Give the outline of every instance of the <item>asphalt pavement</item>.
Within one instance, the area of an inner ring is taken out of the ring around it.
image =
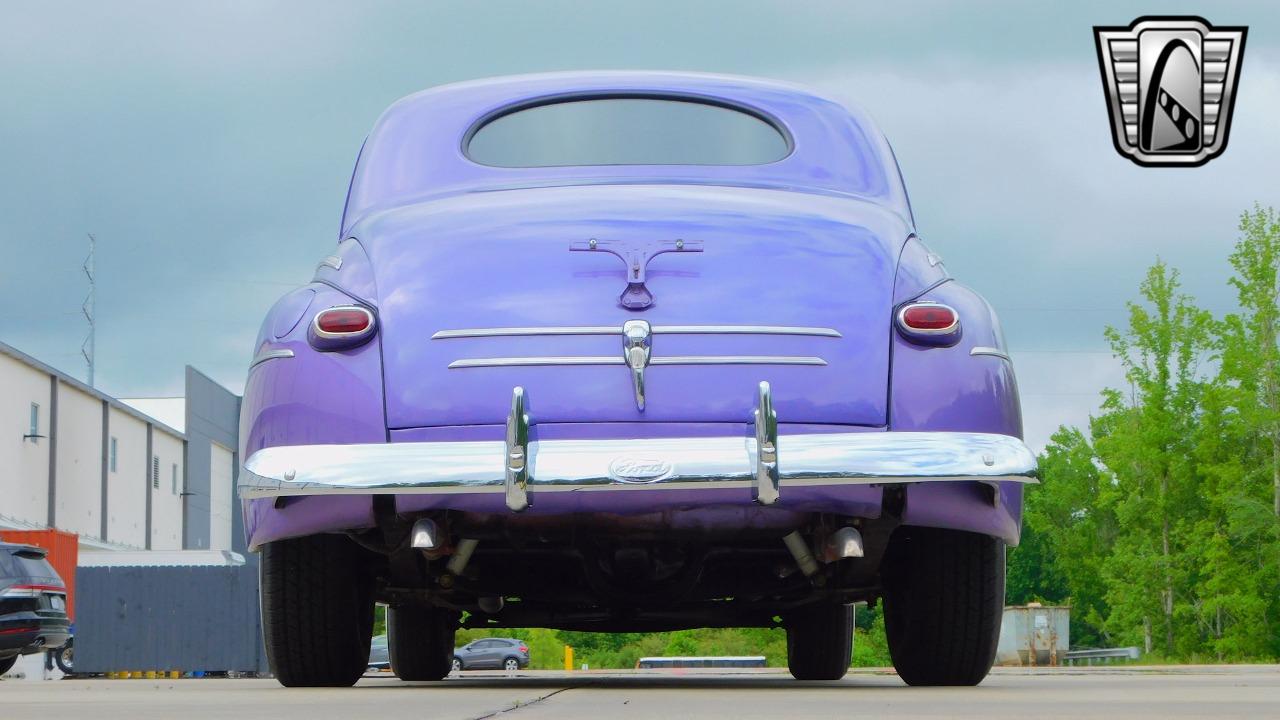
[[[267,679],[0,681],[0,718],[52,720],[171,720],[283,718],[306,720],[351,720],[363,718],[534,719],[724,718],[747,719],[894,717],[947,718],[1167,718],[1280,718],[1280,665],[1156,668],[998,669],[977,688],[909,688],[889,671],[855,671],[840,682],[799,683],[778,671],[724,672],[691,671],[466,673],[438,683],[404,683],[385,674],[367,677],[350,689],[286,689]]]

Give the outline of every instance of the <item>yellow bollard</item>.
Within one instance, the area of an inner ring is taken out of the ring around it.
[[[572,647],[566,644],[564,651],[564,669],[571,672],[574,668],[574,651]]]

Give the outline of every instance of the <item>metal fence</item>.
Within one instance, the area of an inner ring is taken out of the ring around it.
[[[1120,662],[1139,659],[1141,653],[1137,647],[1126,647],[1122,648],[1113,648],[1078,650],[1066,653],[1065,658],[1066,665],[1075,665],[1082,664],[1093,665],[1097,663],[1108,664],[1113,661]]]
[[[75,627],[75,665],[77,673],[103,673],[127,671],[236,672],[267,672],[259,614],[257,564],[250,563],[238,566],[172,566],[84,567],[77,569],[78,609]]]

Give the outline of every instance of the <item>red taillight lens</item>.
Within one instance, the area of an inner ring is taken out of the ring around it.
[[[313,346],[321,350],[333,350],[353,347],[364,342],[373,335],[376,321],[372,311],[362,306],[351,305],[333,307],[323,310],[316,314],[311,325],[310,340]]]
[[[954,309],[944,304],[932,302],[914,302],[901,307],[897,314],[897,323],[899,331],[909,339],[927,344],[946,345],[952,344],[959,338],[960,326],[959,315]]]
[[[333,334],[356,334],[365,332],[372,324],[372,317],[368,310],[360,308],[348,307],[340,307],[322,311],[315,317],[316,328],[326,333]]]
[[[520,647],[519,645],[519,651],[523,653],[527,653],[529,652],[529,648],[525,645],[521,645]]]
[[[957,316],[954,310],[947,306],[938,304],[911,304],[902,310],[902,324],[913,330],[942,331],[952,328],[957,322]]]

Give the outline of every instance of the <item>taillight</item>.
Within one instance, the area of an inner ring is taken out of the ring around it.
[[[960,334],[960,322],[958,313],[952,308],[944,304],[928,301],[920,301],[903,305],[897,313],[896,322],[899,332],[911,340],[922,343],[937,345],[951,345],[958,341]]]
[[[373,335],[376,328],[376,320],[372,312],[367,308],[355,305],[330,307],[317,313],[314,318],[309,332],[311,344],[319,350],[333,350],[354,347],[365,342]]]
[[[526,645],[522,645],[518,648],[521,653],[529,653],[529,649]]]
[[[9,598],[37,598],[43,593],[47,592],[65,594],[67,590],[62,586],[43,584],[16,584],[4,589],[0,594],[0,597]]]

